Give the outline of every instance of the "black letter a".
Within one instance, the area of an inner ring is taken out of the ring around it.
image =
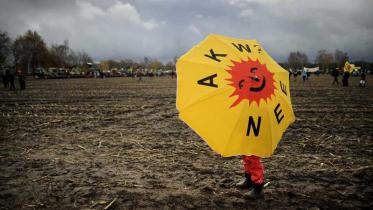
[[[255,136],[258,136],[259,134],[261,122],[261,117],[258,117],[258,122],[256,126],[254,120],[252,116],[250,116],[249,119],[248,125],[247,132],[246,136],[250,136],[250,131],[252,126],[254,133]]]
[[[219,86],[216,84],[214,84],[214,80],[213,80],[216,76],[217,78],[217,74],[213,74],[213,75],[206,77],[197,81],[197,82],[199,85],[203,85],[217,88]],[[208,81],[208,82],[205,81],[209,80]]]

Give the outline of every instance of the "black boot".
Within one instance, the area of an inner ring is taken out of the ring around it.
[[[262,184],[257,184],[253,183],[253,189],[248,192],[248,193],[244,196],[250,199],[257,199],[263,197],[264,193],[263,195],[263,189],[264,183]]]
[[[246,188],[251,189],[253,186],[253,184],[251,180],[251,174],[245,173],[245,179],[242,181],[236,184],[236,187],[241,188]]]

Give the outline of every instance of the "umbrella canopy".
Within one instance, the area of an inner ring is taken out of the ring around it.
[[[262,157],[269,157],[274,151],[285,130],[295,119],[291,104],[288,72],[278,65],[267,53],[257,41],[240,39],[212,34],[180,58],[177,63],[177,96],[176,105],[179,112],[179,117],[207,142],[212,149],[223,156],[248,155],[256,155]]]
[[[350,73],[358,71],[360,68],[361,67],[354,66],[356,65],[349,63],[347,60],[344,66],[344,71],[346,72],[350,72]]]

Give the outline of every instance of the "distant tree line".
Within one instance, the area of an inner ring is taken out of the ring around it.
[[[52,67],[72,69],[70,68],[87,68],[86,64],[92,62],[92,58],[84,51],[74,51],[69,47],[69,43],[66,39],[62,44],[54,44],[48,46],[40,35],[35,31],[28,30],[27,32],[13,40],[8,36],[7,32],[0,31],[0,69],[7,68],[11,68],[21,70],[26,73],[34,73],[35,69],[39,67],[47,68]],[[333,52],[323,49],[318,51],[317,55],[313,63],[310,61],[305,53],[298,51],[294,52],[290,52],[287,61],[279,64],[285,68],[296,70],[305,67],[310,67],[319,66],[321,71],[329,71],[336,68],[343,69],[344,63],[350,59],[347,53],[337,49]],[[131,59],[112,60],[114,59],[100,61],[100,70],[110,70],[114,68],[119,69],[136,69],[140,68],[156,70],[162,69],[165,70],[174,70],[177,57],[174,58],[173,62],[169,62],[165,64],[155,59],[151,59],[144,57],[143,61],[137,62]],[[365,69],[373,70],[373,62],[354,61],[354,64]]]
[[[48,46],[40,35],[35,31],[28,30],[25,34],[19,36],[14,40],[11,39],[6,32],[0,31],[0,68],[12,68],[29,73],[33,73],[37,67],[42,67],[47,68],[52,67],[63,68],[84,67],[88,62],[92,62],[92,58],[84,51],[75,51],[70,48],[67,39],[61,44],[53,44]]]
[[[68,40],[66,40],[61,44],[52,44],[51,46],[47,46],[41,35],[34,31],[29,30],[22,35],[20,35],[13,41],[6,32],[0,30],[0,70],[5,68],[9,69],[20,70],[26,73],[34,73],[36,68],[42,67],[43,68],[48,68],[52,67],[69,69],[76,68],[84,69],[88,68],[87,63],[93,63],[92,58],[84,51],[75,51],[70,48]],[[137,62],[131,59],[124,59],[118,60],[110,59],[101,61],[98,67],[102,70],[121,69],[131,69],[135,70],[140,68],[144,69],[161,70],[159,69],[168,70],[174,70],[177,57],[175,57],[173,62],[169,62],[165,64],[155,59],[150,59],[145,56],[143,61]]]

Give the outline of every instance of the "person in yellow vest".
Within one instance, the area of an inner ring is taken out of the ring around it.
[[[348,71],[344,71],[342,81],[343,86],[346,87],[348,86],[348,81],[350,76],[350,72]]]

